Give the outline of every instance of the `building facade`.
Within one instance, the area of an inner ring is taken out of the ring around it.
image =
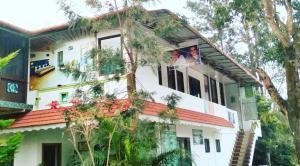
[[[185,26],[176,36],[166,39],[158,38],[162,45],[171,52],[174,65],[162,64],[154,66],[139,66],[136,74],[137,80],[137,89],[156,93],[152,96],[156,102],[149,102],[141,118],[160,122],[159,112],[165,108],[166,104],[162,97],[172,93],[179,95],[181,99],[178,104],[178,121],[167,133],[162,133],[161,151],[165,151],[172,146],[178,146],[191,152],[193,161],[191,165],[217,166],[224,165],[251,165],[256,139],[261,136],[260,125],[257,117],[254,88],[256,86],[260,86],[255,77],[246,69],[211,43],[191,27]],[[25,31],[5,23],[0,23],[0,55],[22,48],[21,54],[2,72],[0,86],[9,86],[7,80],[18,83],[18,97],[10,97],[7,90],[0,93],[0,100],[9,100],[9,102],[21,102],[27,109],[14,109],[13,114],[8,107],[1,107],[3,117],[13,117],[17,119],[11,127],[1,132],[0,139],[4,139],[11,134],[17,132],[22,132],[25,137],[12,164],[16,166],[37,166],[43,163],[54,166],[67,165],[69,159],[74,152],[71,144],[68,140],[65,129],[66,125],[63,115],[51,108],[50,102],[56,101],[63,106],[68,106],[78,86],[83,89],[89,87],[88,82],[83,83],[65,74],[64,70],[70,65],[74,66],[81,71],[90,71],[87,79],[96,79],[100,81],[105,93],[116,93],[126,90],[127,84],[125,77],[117,81],[108,81],[106,77],[92,70],[93,61],[86,58],[90,50],[95,47],[116,49],[120,48],[120,32],[115,29],[105,30],[95,33],[91,33],[83,29],[69,29],[67,25],[52,27],[39,31],[31,32]],[[166,10],[157,10],[149,12],[162,19],[173,14]],[[10,35],[15,39],[8,43],[3,42]],[[198,57],[190,60],[193,56],[194,49]],[[125,98],[121,93],[118,98]]]

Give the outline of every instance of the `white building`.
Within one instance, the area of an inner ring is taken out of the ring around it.
[[[157,93],[154,95],[155,103],[149,102],[144,113],[140,118],[159,121],[158,113],[166,107],[162,97],[174,92],[182,98],[178,104],[178,121],[171,132],[181,147],[191,152],[194,161],[193,165],[206,166],[239,165],[252,165],[252,161],[256,139],[261,136],[260,125],[257,116],[253,87],[261,85],[250,72],[228,55],[224,53],[191,27],[186,25],[179,33],[168,39],[159,38],[160,42],[170,51],[176,50],[180,53],[195,47],[200,52],[201,62],[186,66],[178,60],[179,68],[175,69],[164,64],[157,69],[150,66],[139,67],[137,73],[137,88]],[[120,46],[120,32],[114,29],[90,33],[82,29],[68,29],[68,25],[57,26],[34,32],[29,32],[5,23],[0,22],[0,30],[4,33],[18,35],[28,39],[28,84],[27,101],[21,103],[33,106],[33,110],[15,108],[17,114],[9,115],[5,111],[2,116],[16,118],[15,123],[8,129],[1,131],[0,139],[5,139],[10,133],[21,132],[26,135],[13,162],[13,166],[37,166],[42,163],[55,166],[66,165],[73,152],[72,146],[68,140],[64,128],[66,127],[63,115],[49,107],[49,103],[57,101],[62,105],[68,105],[76,88],[81,83],[65,75],[62,71],[67,65],[77,65],[80,70],[86,70],[91,62],[85,59],[86,53],[91,49],[99,46],[109,48],[115,48]],[[109,81],[96,73],[90,76],[102,80],[105,93],[119,90],[126,90],[126,82],[125,78],[118,81]],[[149,12],[163,19],[173,15],[169,10],[157,10]],[[8,107],[2,106],[0,101],[1,111]]]

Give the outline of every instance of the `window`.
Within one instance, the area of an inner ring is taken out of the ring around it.
[[[35,58],[36,56],[36,54],[30,54],[30,58]]]
[[[111,49],[115,50],[120,49],[121,45],[121,35],[119,34],[110,36],[103,37],[98,39],[98,47],[101,49]]]
[[[219,83],[220,94],[221,100],[221,105],[225,106],[225,101],[224,88],[222,83]]]
[[[215,80],[211,78],[210,79],[211,87],[210,85],[211,91],[211,101],[215,103],[218,103],[218,98],[217,87],[216,80]]]
[[[234,113],[228,111],[228,120],[234,124],[235,122],[235,118]]]
[[[215,140],[216,146],[216,152],[221,152],[221,149],[220,140],[218,139]]]
[[[205,94],[205,98],[208,100],[210,100],[210,93],[209,90],[210,92],[209,79],[207,75],[204,75],[204,80]]]
[[[205,152],[208,153],[210,152],[210,146],[209,139],[204,139],[205,148]]]
[[[196,129],[192,129],[193,139],[193,144],[203,144],[203,141],[202,130]]]
[[[58,61],[57,62],[59,67],[60,67],[64,65],[63,62],[63,51],[59,51],[61,52],[58,52],[58,60],[57,58]]]
[[[61,143],[43,143],[42,146],[42,163],[46,166],[61,166]]]
[[[189,76],[189,90],[191,95],[194,96],[202,98],[201,97],[201,89],[200,82],[199,80],[194,78],[194,77]]]
[[[121,35],[119,34],[110,36],[103,37],[98,39],[98,48],[100,49],[104,49],[112,51],[113,55],[113,56],[107,59],[106,58],[104,65],[103,63],[100,70],[100,74],[111,74],[122,73],[124,68],[121,55],[120,53],[121,47]],[[94,61],[97,61],[95,58]]]
[[[184,84],[183,73],[179,71],[176,70],[177,82],[177,90],[183,92],[184,92]]]
[[[168,87],[172,89],[175,89],[176,90],[175,75],[175,68],[173,67],[167,67],[167,71],[168,83]]]
[[[185,153],[189,156],[191,156],[191,149],[190,142],[190,138],[186,137],[177,137],[177,142],[178,148],[184,150]],[[181,153],[178,159],[178,163],[176,164],[168,163],[165,165],[171,165],[188,166],[192,166],[192,162],[191,159],[188,158],[182,154]]]
[[[60,97],[62,103],[67,103],[68,101],[68,94],[69,93],[65,92],[60,94],[61,95],[61,99]]]
[[[183,73],[179,71],[176,70],[175,67],[171,66],[168,66],[167,69],[168,85],[169,88],[183,92],[184,92],[184,84]]]
[[[253,97],[254,93],[253,95],[253,90],[251,86],[247,86],[243,89],[245,90],[245,94],[246,98]]]
[[[160,64],[158,67],[158,77],[159,85],[162,85],[162,72]]]

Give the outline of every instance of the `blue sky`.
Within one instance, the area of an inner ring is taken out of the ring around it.
[[[67,19],[64,15],[63,11],[60,10],[56,0],[0,0],[0,20],[2,20],[13,24],[29,30],[34,30],[42,28],[49,26],[63,23],[67,21]],[[185,3],[186,5],[186,0],[161,0],[155,4],[148,5],[144,6],[148,9],[160,9],[165,8],[170,10],[176,13],[184,14],[186,15],[190,13],[184,9]],[[92,15],[92,12],[86,12],[91,10],[84,6],[84,0],[72,0],[72,4],[76,10],[82,15],[88,15],[86,16]]]

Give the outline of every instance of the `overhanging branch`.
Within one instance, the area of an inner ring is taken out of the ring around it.
[[[272,99],[280,108],[280,109],[286,117],[287,119],[288,115],[288,112],[287,101],[281,97],[281,96],[276,88],[268,75],[263,69],[259,68],[257,68],[256,71],[258,74],[258,75],[263,83],[264,86],[268,92]]]

